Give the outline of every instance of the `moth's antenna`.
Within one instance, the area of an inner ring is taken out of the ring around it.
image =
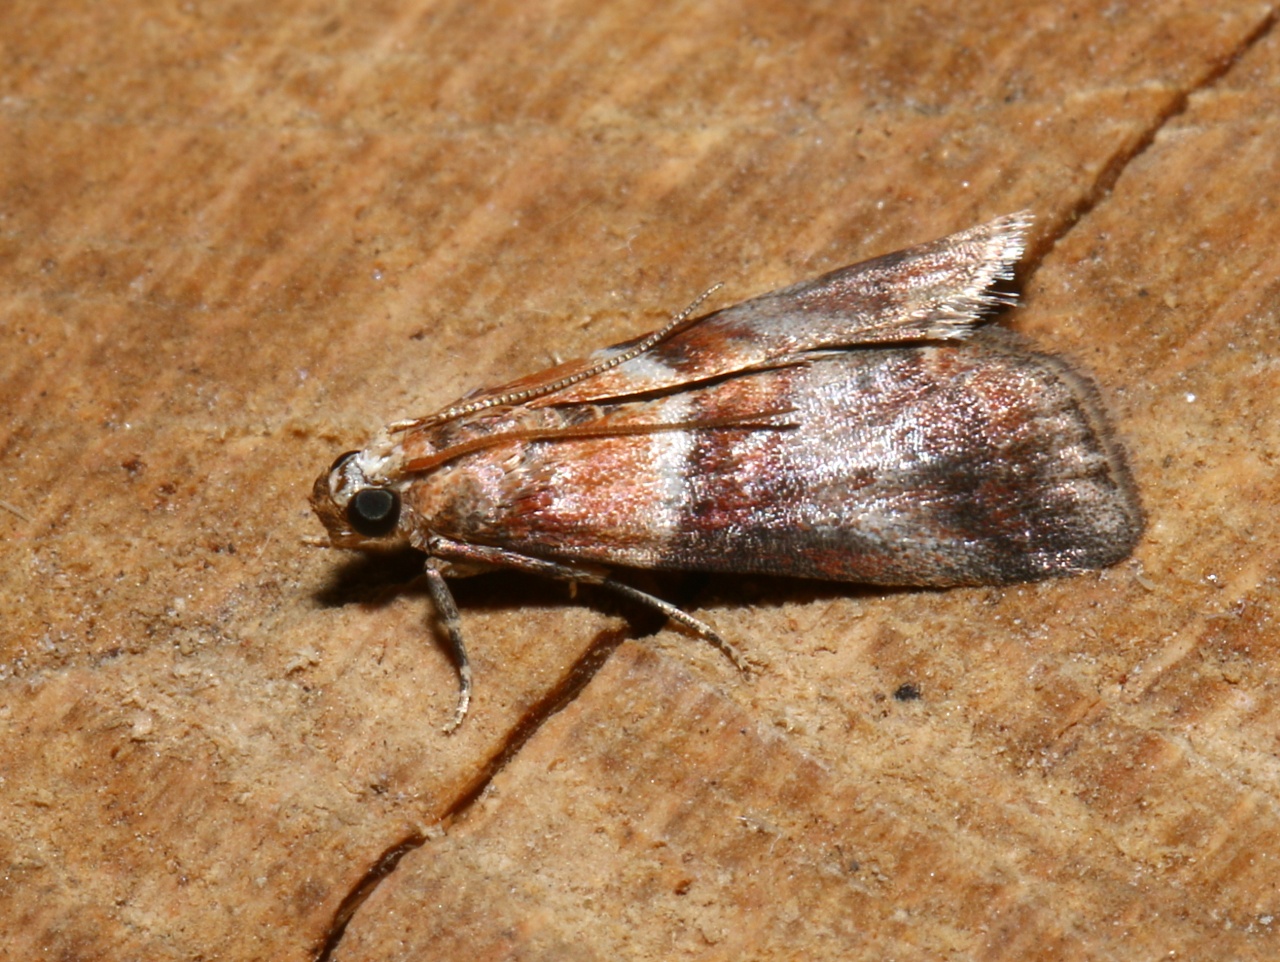
[[[553,382],[522,390],[483,398],[450,407],[424,418],[395,422],[387,427],[390,433],[431,426],[463,417],[488,408],[523,404],[533,399],[560,391],[577,383],[587,380],[636,358],[697,320],[691,316],[708,298],[724,285],[718,283],[705,291],[685,309],[674,317],[665,325],[624,350],[603,359],[582,371],[567,375]]]

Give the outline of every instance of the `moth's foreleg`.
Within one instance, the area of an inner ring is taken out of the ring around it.
[[[605,572],[529,556],[498,547],[469,544],[436,537],[431,542],[428,549],[431,555],[447,561],[510,568],[562,581],[597,585],[636,601],[661,613],[717,647],[744,673],[750,673],[750,664],[740,651],[708,625],[669,602],[613,578]]]
[[[454,716],[442,731],[446,734],[452,733],[460,724],[468,711],[472,688],[472,674],[462,635],[459,611],[435,558],[428,558],[425,567],[426,582],[438,615],[445,629],[451,655],[455,663],[459,678],[459,694]]]

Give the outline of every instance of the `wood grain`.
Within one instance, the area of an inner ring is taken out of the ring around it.
[[[0,9],[0,571],[0,958],[281,959],[1271,959],[1280,955],[1280,707],[1277,309],[1280,299],[1280,47],[1273,8],[1254,2],[809,3],[327,3],[20,2]],[[713,282],[725,282],[724,303],[1023,207],[1038,215],[1011,325],[1086,365],[1102,384],[1143,493],[1150,528],[1133,561],[1096,575],[1003,590],[892,592],[752,579],[667,579],[656,584],[770,666],[747,682],[697,640],[656,626],[604,596],[502,575],[458,585],[478,685],[473,714],[454,737],[439,734],[453,706],[454,676],[434,637],[410,559],[355,560],[302,544],[319,533],[305,500],[315,475],[382,423],[657,326]]]

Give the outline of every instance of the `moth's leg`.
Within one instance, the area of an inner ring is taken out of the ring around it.
[[[715,646],[732,661],[736,668],[745,674],[751,673],[751,665],[739,649],[705,623],[695,618],[676,606],[662,599],[607,576],[604,576],[588,583],[596,584],[655,609],[671,620],[680,624]]]
[[[470,544],[442,538],[433,538],[428,548],[430,555],[444,560],[515,569],[557,580],[597,585],[629,598],[655,610],[717,647],[744,673],[750,673],[751,665],[740,651],[708,625],[667,601],[619,581],[600,571],[529,556],[497,547]]]
[[[452,733],[460,725],[468,710],[472,688],[472,674],[462,635],[459,611],[435,558],[428,558],[425,567],[425,575],[430,594],[440,619],[445,628],[450,652],[459,675],[459,694],[454,716],[443,730],[445,734]]]

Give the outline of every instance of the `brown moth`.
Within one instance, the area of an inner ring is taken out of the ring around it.
[[[445,579],[503,567],[604,586],[656,609],[746,663],[713,629],[666,602],[613,578],[613,566],[783,575],[897,586],[1001,585],[1110,566],[1128,555],[1142,532],[1142,512],[1121,450],[1111,437],[1092,382],[1061,359],[1036,353],[1014,334],[979,324],[982,313],[1013,300],[991,289],[1020,258],[1030,217],[1022,212],[824,275],[704,316],[692,317],[696,304],[656,332],[467,398],[426,417],[390,424],[363,449],[342,454],[315,483],[311,502],[337,548],[409,545],[426,553],[426,580],[459,671],[461,692],[449,731],[461,722],[471,698],[471,677],[458,612]]]

